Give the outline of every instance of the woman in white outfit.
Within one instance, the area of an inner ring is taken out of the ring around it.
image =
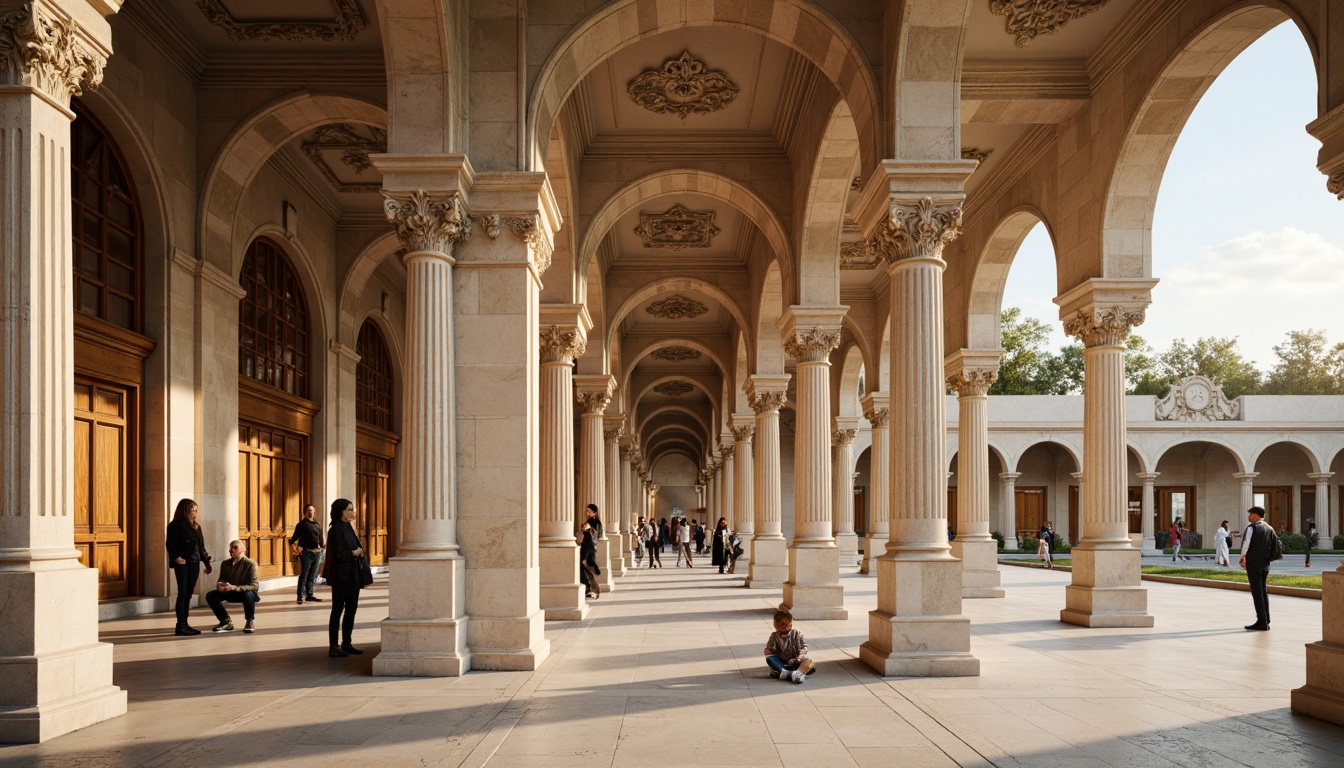
[[[1231,539],[1231,535],[1228,527],[1229,522],[1225,519],[1215,533],[1216,563],[1223,566],[1230,566],[1230,560],[1229,555]]]
[[[678,530],[678,545],[686,560],[687,568],[692,567],[692,562],[690,546],[691,536],[691,528],[683,517],[682,523]]]

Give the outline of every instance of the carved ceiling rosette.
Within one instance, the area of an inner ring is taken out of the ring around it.
[[[754,425],[737,426],[732,428],[732,433],[737,444],[749,443],[753,440],[755,431]]]
[[[435,252],[451,255],[453,243],[467,240],[471,234],[471,220],[462,207],[460,199],[456,193],[443,196],[432,196],[424,190],[417,190],[407,195],[399,195],[383,191],[385,214],[389,222],[393,223],[400,240],[410,252]]]
[[[986,395],[990,387],[997,379],[998,373],[997,369],[983,368],[965,368],[946,377],[947,384],[962,397]]]
[[[360,175],[372,167],[369,155],[387,151],[387,130],[373,126],[367,126],[368,136],[364,136],[347,124],[332,124],[318,128],[312,140],[302,144],[302,150],[330,183],[340,192],[357,193],[379,192],[382,183],[376,179],[359,183],[348,183],[340,180],[327,161],[326,154],[339,151],[339,161]]]
[[[239,21],[225,6],[223,0],[196,0],[197,7],[211,24],[221,29],[234,41],[259,41],[273,39],[292,41],[319,40],[326,41],[349,41],[366,27],[366,21],[356,0],[329,0],[333,15],[331,21],[320,21],[297,19],[277,19],[261,21]]]
[[[528,216],[507,216],[503,220],[513,234],[522,240],[527,244],[532,261],[539,275],[544,273],[549,267],[552,261],[553,247],[541,230],[537,215]]]
[[[841,331],[837,330],[833,332],[817,327],[813,327],[809,331],[796,333],[784,341],[784,349],[786,354],[796,359],[799,363],[822,362],[828,360],[830,354],[838,348],[841,342]]]
[[[989,6],[992,13],[1006,17],[1006,30],[1015,36],[1015,46],[1024,48],[1029,46],[1034,38],[1042,34],[1054,32],[1071,20],[1090,14],[1105,5],[1108,0],[990,0]]]
[[[25,3],[20,9],[0,17],[0,64],[3,68],[3,84],[33,87],[41,91],[59,103],[68,106],[72,96],[79,96],[87,89],[91,90],[101,84],[106,57],[82,40],[76,27],[70,20],[53,15],[43,6]]]
[[[606,391],[578,391],[575,396],[581,414],[603,414],[611,401],[611,393]]]
[[[869,421],[873,428],[883,428],[888,425],[890,418],[890,408],[876,408],[870,409],[864,412],[865,418]]]
[[[773,412],[777,412],[785,405],[787,400],[785,392],[760,392],[753,395],[750,399],[749,404],[758,415]]]
[[[645,309],[647,313],[656,317],[669,320],[692,319],[706,313],[708,309],[704,304],[689,298],[678,295],[674,295],[666,299],[655,302]]]
[[[569,364],[586,352],[586,339],[577,329],[563,330],[557,326],[553,325],[540,331],[540,339],[541,361],[545,363],[560,363]]]
[[[724,108],[738,96],[739,88],[722,72],[709,70],[704,63],[692,57],[687,50],[680,57],[667,60],[661,68],[646,70],[628,83],[626,91],[634,103],[656,114],[674,114],[684,120],[688,114],[707,114]]]
[[[693,384],[683,381],[669,381],[655,386],[653,390],[658,393],[669,397],[678,398],[687,394],[694,390]]]
[[[672,362],[679,362],[689,360],[699,359],[703,354],[698,351],[687,347],[679,346],[672,346],[658,349],[650,354],[651,358]]]
[[[674,204],[671,208],[661,213],[650,211],[640,211],[640,223],[633,231],[641,237],[644,247],[677,250],[692,248],[707,248],[711,246],[713,237],[721,232],[714,224],[715,210],[691,210],[680,204]]]
[[[1132,328],[1141,325],[1145,319],[1145,310],[1125,308],[1118,306],[1091,310],[1079,310],[1075,317],[1064,323],[1065,334],[1079,339],[1088,348],[1099,346],[1124,346]]]
[[[835,445],[840,446],[852,444],[858,436],[858,429],[834,429],[832,436]]]

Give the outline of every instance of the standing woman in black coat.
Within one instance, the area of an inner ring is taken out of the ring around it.
[[[726,566],[730,565],[731,551],[729,539],[730,535],[728,524],[725,517],[720,517],[713,533],[712,546],[712,564],[718,566],[720,574],[724,574]]]
[[[362,654],[363,650],[353,647],[351,640],[362,582],[358,560],[364,554],[352,524],[355,519],[355,506],[351,501],[341,498],[332,503],[330,512],[331,522],[327,537],[327,557],[322,576],[332,588],[332,603],[329,621],[329,656],[336,657]],[[342,642],[338,645],[338,626],[341,631]]]
[[[207,575],[212,573],[211,558],[206,549],[203,535],[197,520],[199,509],[193,499],[183,498],[177,505],[172,519],[167,528],[165,540],[169,564],[176,578],[177,594],[175,606],[176,616],[176,635],[198,635],[201,631],[189,626],[188,622],[191,599],[194,594],[202,563]]]

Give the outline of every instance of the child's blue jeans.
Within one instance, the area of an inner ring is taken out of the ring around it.
[[[766,663],[773,671],[780,672],[796,669],[800,666],[802,660],[792,663],[787,663],[776,655],[766,656]],[[816,667],[814,666],[807,672],[810,675],[816,672]]]

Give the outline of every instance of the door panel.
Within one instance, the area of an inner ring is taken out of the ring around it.
[[[1042,487],[1019,487],[1015,488],[1016,529],[1020,535],[1029,535],[1034,538],[1038,536],[1041,528],[1046,520],[1046,489]]]
[[[74,497],[75,545],[82,563],[99,571],[99,600],[119,598],[133,593],[134,523],[136,453],[133,408],[137,392],[135,387],[107,383],[76,375],[74,387]]]
[[[239,433],[239,538],[247,543],[249,555],[257,563],[259,576],[265,578],[295,573],[294,565],[288,555],[287,537],[298,521],[307,491],[307,435],[287,431],[276,427],[240,420]]]
[[[391,458],[358,451],[357,456],[356,497],[355,501],[357,512],[356,526],[371,565],[384,564],[391,555],[390,548],[391,539],[390,528],[392,512],[392,487]]]

